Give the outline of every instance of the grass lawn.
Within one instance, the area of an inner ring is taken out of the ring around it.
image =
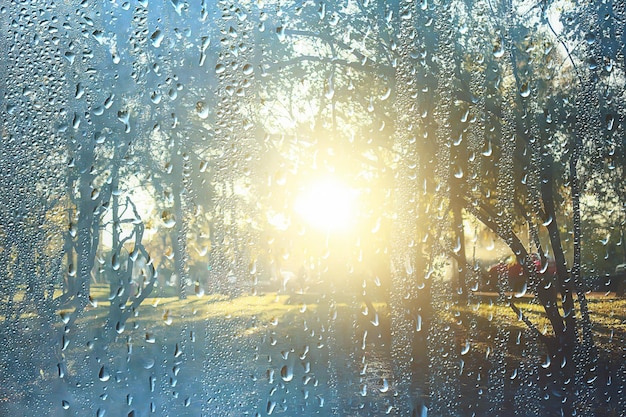
[[[330,415],[330,409],[338,409],[340,415],[381,415],[391,411],[398,404],[394,373],[407,369],[396,362],[400,356],[393,352],[391,308],[382,302],[367,305],[356,298],[270,293],[232,297],[216,294],[189,297],[183,301],[165,291],[148,298],[123,326],[111,343],[103,343],[100,332],[109,311],[108,286],[96,286],[91,290],[96,306],[90,306],[60,342],[66,345],[58,362],[43,366],[36,381],[28,381],[13,394],[4,394],[8,401],[44,403],[52,398],[49,415],[146,415],[150,414],[180,416],[219,415],[227,416],[285,414]],[[531,343],[525,326],[508,306],[498,303],[494,297],[474,297],[469,305],[459,306],[448,302],[434,314],[433,326],[450,334],[424,334],[424,351],[430,360],[421,360],[425,384],[435,388],[452,380],[456,385],[457,407],[463,415],[485,412],[499,403],[501,408],[513,410],[522,406],[517,394],[523,387],[521,374],[533,364],[539,369],[543,346]],[[599,356],[601,398],[615,396],[624,381],[623,369],[626,328],[626,299],[595,295],[588,300]],[[541,308],[529,299],[518,299],[516,304],[539,328],[549,333],[549,327]],[[494,391],[494,381],[504,384],[500,393]],[[453,373],[440,372],[436,366],[453,368]],[[31,356],[46,346],[32,346]],[[452,352],[450,356],[437,356],[438,351]],[[607,379],[613,379],[615,389],[607,386]],[[56,329],[61,333],[63,323],[60,319]],[[427,403],[438,399],[426,396]]]

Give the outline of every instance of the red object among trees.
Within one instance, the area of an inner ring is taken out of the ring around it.
[[[503,276],[506,276],[510,285],[514,291],[519,292],[523,290],[527,277],[524,272],[524,269],[515,256],[512,255],[491,266],[487,270],[488,280],[485,290],[498,291],[497,285],[498,279]],[[549,276],[555,276],[557,272],[555,259],[546,255],[546,263],[542,264],[540,255],[532,252],[531,257],[538,275],[546,274]]]

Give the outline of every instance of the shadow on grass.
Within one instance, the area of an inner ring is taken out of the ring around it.
[[[381,415],[391,411],[395,405],[394,366],[391,335],[391,318],[388,306],[381,302],[364,303],[360,298],[343,295],[330,297],[323,294],[266,294],[236,297],[215,294],[181,300],[176,297],[151,296],[132,316],[110,344],[101,342],[100,334],[108,309],[106,294],[97,294],[98,307],[92,308],[77,322],[77,328],[65,333],[61,319],[51,323],[35,318],[24,319],[17,329],[4,329],[2,348],[0,415],[43,414],[52,416],[83,415],[172,415],[181,416],[214,415],[227,416],[283,414],[330,414],[333,409],[341,415]],[[440,319],[450,324],[459,359],[463,361],[462,371],[455,378],[460,397],[458,407],[461,415],[507,415],[523,411],[524,399],[520,393],[528,393],[528,381],[542,397],[538,400],[547,413],[557,412],[561,398],[558,387],[550,386],[549,367],[542,367],[543,347],[533,342],[508,307],[484,303],[466,308],[459,317],[442,315]],[[598,404],[603,416],[618,412],[615,401],[623,384],[624,310],[616,309],[614,300],[592,300],[600,357],[597,374]],[[424,373],[425,392],[436,392],[438,379],[428,376],[433,369],[415,369]],[[533,368],[538,373],[529,379],[524,373]],[[535,306],[520,304],[521,308],[533,312]],[[428,358],[421,358],[419,363],[428,366]],[[436,352],[425,352],[430,359]]]

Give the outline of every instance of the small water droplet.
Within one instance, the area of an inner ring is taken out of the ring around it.
[[[408,276],[413,274],[413,267],[409,256],[408,254],[405,258],[405,270]]]
[[[521,97],[526,98],[530,96],[531,92],[531,90],[528,82],[524,82],[520,88],[520,93]]]
[[[492,154],[492,145],[490,140],[488,140],[483,149],[481,153],[482,155],[486,157],[490,157]]]
[[[276,28],[276,33],[278,38],[280,42],[283,42],[285,39],[285,30],[284,26],[280,26]]]
[[[501,58],[504,54],[504,49],[502,46],[501,42],[498,42],[493,48],[493,56],[496,58]]]
[[[119,334],[123,333],[125,329],[125,324],[122,322],[117,321],[115,329],[118,334]]]
[[[154,47],[159,48],[164,38],[164,34],[162,31],[157,29],[151,36],[150,39]]]
[[[463,178],[464,174],[464,173],[461,167],[455,164],[454,169],[454,177],[458,179],[459,179]]]
[[[465,355],[470,351],[471,345],[469,340],[466,340],[465,344],[462,348],[460,353],[462,354],[460,355]]]
[[[104,366],[102,366],[99,372],[98,377],[101,380],[99,381],[105,382],[109,381],[111,375],[107,368]]]
[[[253,66],[250,64],[245,64],[242,69],[244,75],[248,76],[252,74],[254,70]]]
[[[172,213],[168,210],[164,210],[161,215],[162,220],[165,227],[169,229],[174,227],[176,223],[176,219],[173,213]]]
[[[61,342],[62,347],[62,351],[66,350],[70,342],[70,340],[68,336],[67,335],[63,335],[62,338],[62,344]]]
[[[79,82],[76,86],[75,97],[75,99],[79,99],[82,98],[85,93],[85,90],[82,84],[80,83]]]
[[[250,274],[255,275],[257,271],[257,261],[255,260],[251,262],[250,262],[248,270]]]
[[[614,123],[615,119],[613,115],[611,114],[610,114],[606,116],[606,127],[608,131],[612,131],[614,127]]]
[[[382,378],[380,384],[381,386],[378,388],[381,393],[385,393],[388,392],[389,388],[389,384],[387,379],[386,378]]]
[[[64,56],[68,61],[71,66],[73,64],[75,60],[75,56],[76,56],[73,52],[67,51],[69,52],[65,52]]]
[[[293,378],[293,367],[290,365],[286,365],[281,368],[281,372],[280,373],[283,380],[283,381],[288,382],[292,380]]]
[[[331,100],[334,96],[335,91],[334,90],[333,80],[331,76],[326,82],[325,85],[325,90],[324,94],[326,99]]]
[[[170,311],[168,310],[166,310],[163,315],[163,321],[164,321],[166,325],[171,325],[173,321],[172,316],[171,318]]]
[[[209,109],[203,101],[198,101],[196,104],[196,112],[198,116],[202,119],[206,119],[208,117],[209,113]]]

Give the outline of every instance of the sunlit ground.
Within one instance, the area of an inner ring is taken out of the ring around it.
[[[178,328],[178,325],[204,321],[239,319],[254,321],[256,328],[248,328],[247,334],[270,327],[290,332],[297,331],[293,317],[319,314],[320,304],[327,304],[328,300],[296,293],[290,294],[269,292],[258,295],[245,295],[233,298],[225,295],[215,294],[199,296],[190,296],[186,299],[180,299],[176,296],[153,296],[146,299],[135,316],[128,320],[167,333],[167,328]],[[626,333],[626,299],[597,294],[588,299],[589,309],[597,338],[599,343],[623,343],[623,337]],[[503,326],[523,330],[526,326],[508,305],[496,303],[490,296],[457,309],[462,313],[496,326]],[[108,294],[109,286],[97,285],[92,288],[92,298],[97,301],[97,307],[90,307],[83,318],[78,322],[91,323],[96,316],[105,317],[109,307]],[[516,306],[542,331],[548,333],[549,323],[542,307],[528,299],[516,300]],[[390,325],[391,313],[389,306],[381,302],[372,303],[381,317],[382,333]],[[350,303],[338,301],[336,305],[339,313],[337,321],[352,316]],[[452,309],[437,313],[445,320],[454,321],[456,317]]]
[[[181,416],[199,415],[202,410],[219,415],[242,415],[223,411],[235,395],[249,408],[264,410],[271,404],[282,411],[273,396],[264,396],[277,382],[301,381],[309,375],[305,371],[308,361],[319,385],[304,385],[311,393],[311,401],[316,408],[318,398],[332,398],[327,388],[331,375],[327,365],[332,362],[333,372],[344,379],[338,382],[342,387],[361,380],[367,387],[367,401],[386,403],[391,392],[386,384],[393,384],[393,367],[391,351],[391,310],[384,302],[373,302],[379,319],[374,322],[365,304],[350,302],[350,297],[338,298],[335,303],[314,294],[280,293],[269,291],[256,296],[248,295],[233,297],[219,294],[191,295],[184,301],[168,290],[150,295],[129,319],[109,347],[106,359],[84,348],[96,339],[109,310],[109,286],[100,284],[92,286],[91,295],[94,302],[77,322],[80,331],[71,331],[64,354],[69,378],[83,375],[94,380],[96,389],[108,393],[111,399],[97,403],[110,415],[128,415],[125,397],[131,390],[137,399],[145,397],[155,402],[158,411],[175,410]],[[460,317],[476,324],[472,333],[460,332],[458,342],[464,344],[465,378],[490,365],[489,356],[500,347],[494,340],[496,329],[505,329],[513,341],[526,328],[510,308],[491,297],[478,298],[472,303],[435,312],[440,328],[445,322],[454,329]],[[626,299],[597,295],[589,300],[596,342],[602,356],[613,363],[621,361],[626,331]],[[541,329],[547,324],[542,308],[526,299],[519,299],[517,305]],[[41,378],[28,384],[39,384],[44,392],[46,385],[60,382],[55,363],[41,371]],[[68,404],[71,410],[89,411],[85,405],[92,392],[76,389]],[[536,359],[524,356],[521,343],[519,348],[507,344],[507,360],[513,369],[521,362]],[[160,377],[163,372],[168,375],[162,382],[178,380],[178,385],[160,389],[153,393],[148,391],[150,376]],[[302,396],[290,397],[290,409],[304,404]],[[19,394],[8,389],[3,395],[17,402]],[[98,377],[103,368],[120,379]],[[213,387],[211,382],[226,379],[230,383]],[[351,359],[347,354],[354,351],[357,346],[360,353]],[[173,368],[180,369],[173,379],[169,379]],[[148,407],[135,400],[131,407]],[[364,374],[362,360],[366,360],[367,368]],[[185,396],[189,396],[189,406],[184,405]],[[366,329],[368,333],[366,345],[363,333]],[[63,325],[60,319],[57,324],[59,332]],[[206,403],[205,397],[212,398],[212,403]],[[331,330],[327,326],[333,316]],[[328,338],[329,331],[337,336]]]

